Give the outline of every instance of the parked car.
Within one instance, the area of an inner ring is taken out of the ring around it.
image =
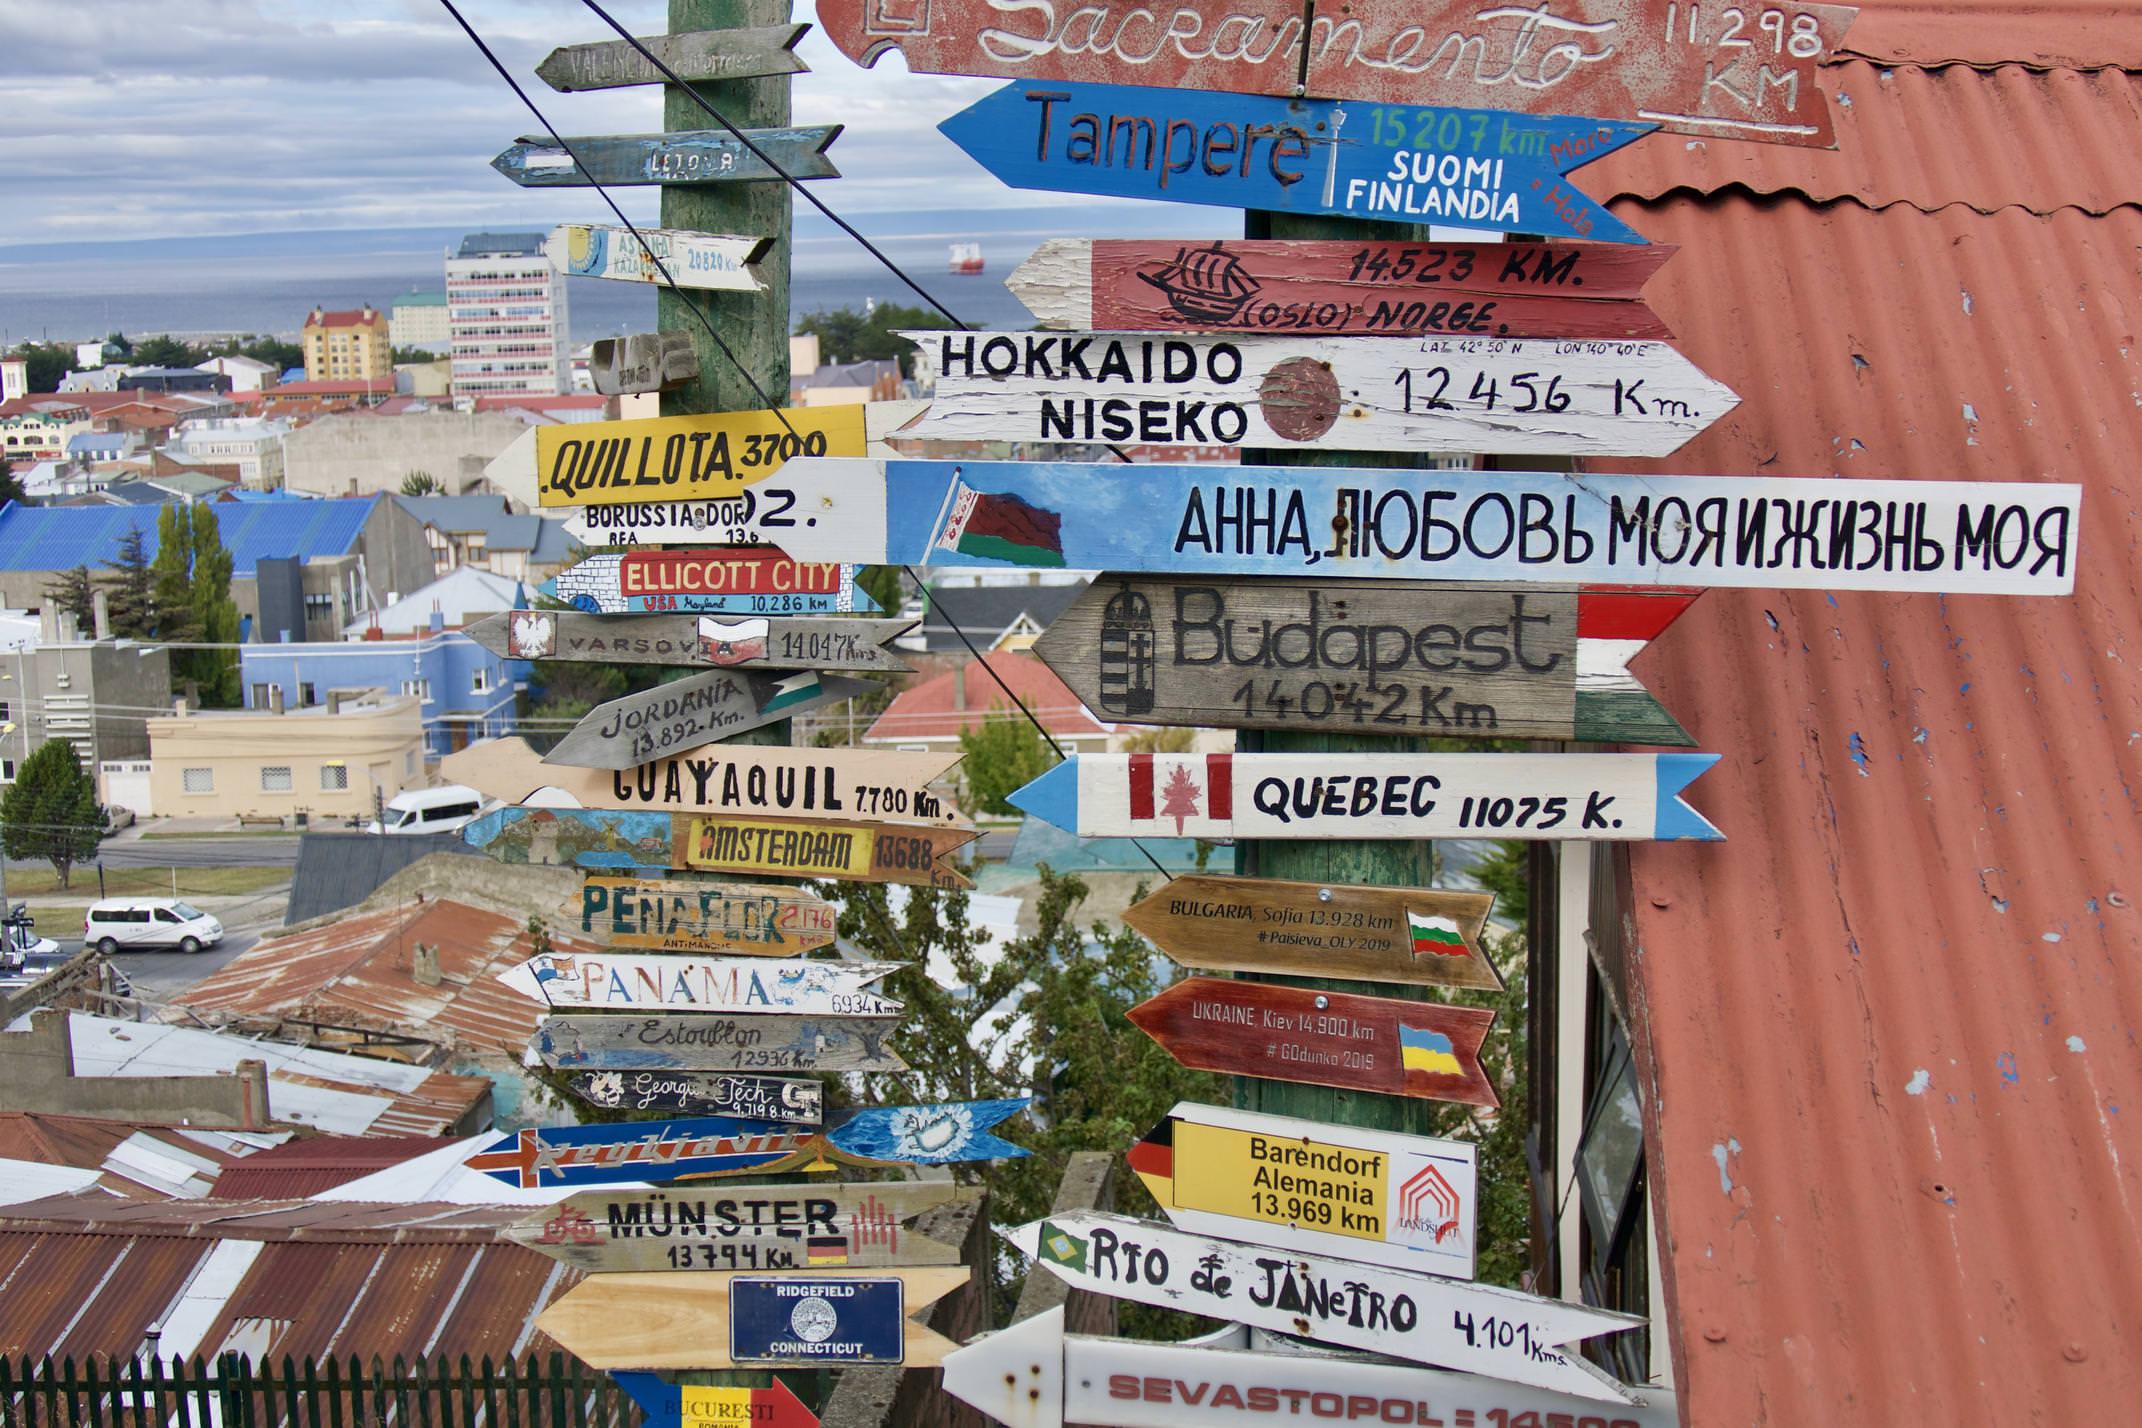
[[[122,949],[173,948],[191,954],[220,943],[225,931],[219,920],[180,900],[169,898],[116,898],[95,902],[85,915],[83,941],[107,957]]]
[[[365,825],[369,833],[410,834],[455,832],[479,816],[485,804],[484,796],[475,789],[458,785],[446,785],[440,787],[404,791],[385,803],[383,818]]]

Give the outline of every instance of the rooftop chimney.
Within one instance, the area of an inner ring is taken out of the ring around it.
[[[953,708],[957,711],[963,711],[967,709],[966,688],[966,664],[961,664],[953,670]]]
[[[444,626],[443,608],[439,600],[435,598],[428,618],[428,629],[435,634],[443,632]]]
[[[420,986],[437,987],[442,983],[443,978],[438,951],[433,947],[420,943],[414,945],[412,953],[412,977]]]
[[[112,636],[109,612],[108,594],[103,588],[93,591],[92,600],[93,622],[95,637],[98,641],[109,640]]]

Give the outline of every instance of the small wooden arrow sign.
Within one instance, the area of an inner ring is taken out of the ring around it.
[[[1644,239],[1563,176],[1653,131],[1653,123],[1512,114],[1491,109],[1433,109],[1402,105],[1355,106],[1340,102],[1104,84],[1048,84],[1020,78],[941,122],[940,132],[1011,188],[1401,222],[1445,224],[1470,229],[1642,244]]]
[[[715,616],[671,615],[607,616],[549,610],[523,610],[485,617],[462,632],[500,658],[715,668],[905,672],[911,667],[885,646],[915,623],[907,620],[846,617],[798,617],[729,619]]]
[[[993,569],[1052,567],[1144,574],[1279,575],[1655,586],[1843,589],[2054,595],[2072,592],[2082,488],[2071,484],[1568,474],[1539,472],[1286,467],[822,459],[791,462],[777,480],[815,524],[782,533],[778,544],[797,559]]]
[[[958,1264],[959,1248],[938,1243],[904,1226],[903,1221],[973,1195],[947,1180],[852,1184],[701,1186],[685,1184],[654,1191],[585,1192],[537,1210],[504,1232],[510,1239],[584,1272],[621,1272],[667,1270],[768,1270]]]
[[[905,1006],[867,987],[907,963],[700,957],[671,954],[600,953],[580,954],[553,952],[536,956],[497,975],[499,981],[533,1001],[558,1009],[687,1013],[742,1012],[820,1017],[899,1015]]]
[[[1222,1073],[1490,1107],[1500,1104],[1478,1061],[1478,1052],[1496,1013],[1484,1008],[1317,991],[1271,983],[1192,977],[1176,983],[1128,1012],[1129,1019],[1186,1067]]]
[[[1665,343],[1459,337],[1399,338],[1252,335],[1155,337],[1143,335],[905,332],[937,375],[931,407],[906,433],[918,439],[1001,440],[1045,444],[1127,441],[1198,446],[1218,442],[1250,448],[1667,456],[1731,411],[1740,399]]]
[[[699,376],[698,360],[688,333],[648,333],[598,340],[592,346],[589,373],[596,392],[605,395],[651,393],[680,388]]]
[[[973,885],[944,860],[978,835],[975,831],[931,826],[799,821],[660,813],[515,807],[491,810],[463,828],[465,842],[508,864],[579,867],[590,872],[615,873],[674,869],[958,887]]]
[[[1146,1221],[1091,1211],[1035,1221],[1005,1234],[1020,1250],[1077,1288],[1306,1338],[1316,1343],[1358,1348],[1606,1401],[1626,1397],[1626,1390],[1576,1366],[1562,1346],[1642,1325],[1639,1317],[1423,1274],[1189,1235]]]
[[[773,243],[771,238],[699,233],[695,231],[597,224],[565,224],[554,228],[546,240],[545,251],[559,271],[572,276],[661,284],[666,276],[679,287],[707,290],[758,292],[766,287],[753,265]]]
[[[1475,583],[1333,582],[1313,578],[1222,581],[1103,574],[1043,633],[1033,650],[1101,717],[1120,722],[1489,739],[1525,738],[1690,746],[1694,741],[1627,670],[1627,664],[1702,592],[1683,589],[1614,591]]]
[[[733,669],[690,675],[595,706],[539,761],[545,765],[614,770],[634,769],[776,721],[877,691],[875,683],[847,676],[801,671],[785,675]],[[475,762],[494,764],[513,761],[510,751],[481,754]],[[533,776],[517,769],[511,776],[501,767],[495,776],[518,779]],[[565,774],[565,795],[576,780]]]
[[[581,1072],[568,1078],[573,1094],[594,1107],[685,1117],[715,1116],[815,1128],[823,1119],[823,1087],[817,1080],[733,1073]],[[657,1268],[664,1266],[650,1264],[634,1267]],[[725,1267],[757,1267],[746,1264]]]
[[[1475,1268],[1477,1150],[1472,1143],[1380,1132],[1184,1102],[1126,1152],[1125,1158],[1177,1230],[1470,1280]]]
[[[468,1168],[522,1189],[674,1179],[682,1176],[729,1175],[765,1169],[792,1159],[810,1146],[811,1136],[782,1128],[723,1118],[531,1128],[507,1135],[466,1160]]]
[[[708,129],[634,135],[572,137],[559,146],[542,136],[523,136],[493,159],[491,166],[522,187],[615,186],[777,180],[782,176],[724,129]],[[841,125],[806,128],[746,129],[747,138],[789,176],[800,179],[839,177],[839,173],[823,151],[840,135]]]
[[[1062,1306],[972,1341],[943,1361],[943,1389],[1008,1428],[1063,1428],[1064,1423],[1106,1423],[1121,1428],[1243,1428],[1272,1423],[1285,1404],[1326,1405],[1334,1421],[1460,1425],[1612,1423],[1617,1428],[1680,1428],[1675,1396],[1655,1387],[1625,1390],[1633,1402],[1601,1414],[1598,1401],[1476,1375],[1392,1363],[1352,1353],[1298,1352],[1287,1339],[1249,1352],[1250,1330],[1228,1332],[1229,1348],[1064,1334]],[[1601,1374],[1581,1358],[1564,1355],[1571,1368]]]
[[[644,549],[618,554],[593,554],[541,584],[539,591],[583,613],[620,614],[699,612],[747,616],[882,613],[870,596],[855,585],[858,566],[832,563],[798,562],[769,547],[741,547],[683,551]]]
[[[796,1017],[742,1015],[716,1016],[550,1015],[538,1026],[534,1047],[545,1064],[559,1070],[672,1071],[903,1071],[908,1065],[883,1043],[897,1025],[897,1018],[845,1018],[818,1020]]]
[[[680,79],[689,83],[772,77],[809,72],[807,64],[792,52],[810,25],[799,23],[645,36],[636,40]],[[568,92],[667,82],[664,74],[631,44],[621,40],[555,48],[537,67],[536,74],[555,91]]]
[[[1676,795],[1721,757],[1714,754],[1249,754],[1081,754],[1062,761],[1007,797],[1020,810],[1080,836],[1320,839],[1479,837],[1589,841],[1722,839],[1724,835]]]
[[[897,1269],[833,1269],[764,1279],[731,1273],[625,1273],[597,1275],[581,1281],[539,1315],[535,1326],[584,1362],[595,1368],[726,1369],[740,1366],[734,1350],[745,1348],[744,1363],[789,1367],[889,1360],[779,1350],[809,1340],[779,1338],[782,1323],[803,1323],[826,1333],[818,1342],[839,1348],[866,1346],[909,1368],[935,1367],[957,1344],[910,1318],[967,1281],[969,1270],[964,1265]],[[785,1284],[799,1291],[794,1299],[776,1299],[771,1288]],[[881,1287],[889,1283],[901,1289],[888,1311]],[[802,1307],[805,1298],[821,1298],[828,1308],[816,1312]],[[842,1285],[867,1288],[868,1300],[838,1289]],[[740,1345],[731,1337],[741,1328],[747,1336]]]
[[[557,424],[536,428],[537,493],[544,507],[733,497],[798,456],[866,456],[869,419],[864,403],[808,408],[673,416],[592,423]],[[749,523],[751,506],[735,524]],[[780,510],[766,512],[778,520]]]
[[[578,911],[580,934],[613,947],[672,952],[732,951],[787,957],[833,943],[838,908],[797,889],[675,879],[597,876],[584,881]]]
[[[1480,937],[1494,900],[1492,894],[1437,889],[1395,888],[1195,875],[1179,877],[1124,911],[1121,918],[1179,965],[1206,969],[1299,975],[1388,983],[1500,990],[1503,982],[1480,949]]]
[[[1119,240],[1047,239],[1005,282],[1045,328],[1078,331],[1268,332],[1301,335],[1366,335],[1447,334],[1459,336],[1661,340],[1672,335],[1638,295],[1644,281],[1675,252],[1671,245],[1495,243],[1485,244],[1315,240]]]
[[[731,1428],[740,1423],[758,1428],[818,1428],[820,1421],[779,1378],[764,1388],[665,1384],[653,1373],[618,1371],[611,1376],[641,1406],[645,1414],[641,1428]]]
[[[927,787],[960,760],[959,752],[918,753],[890,750],[717,744],[624,769],[601,771],[546,762],[517,737],[481,741],[445,756],[441,775],[508,803],[550,807],[615,808],[646,807],[678,812],[843,820],[857,817],[973,827],[957,808],[931,794]]]

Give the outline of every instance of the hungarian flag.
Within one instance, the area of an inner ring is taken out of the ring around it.
[[[1434,915],[1425,917],[1408,909],[1407,916],[1413,954],[1417,956],[1435,955],[1464,957],[1469,954],[1454,919]]]

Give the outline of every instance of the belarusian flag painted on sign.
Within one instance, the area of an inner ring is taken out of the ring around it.
[[[1467,956],[1467,949],[1454,919],[1440,916],[1423,916],[1408,909],[1407,915],[1411,939],[1411,950],[1415,956],[1435,955],[1452,956]]]

